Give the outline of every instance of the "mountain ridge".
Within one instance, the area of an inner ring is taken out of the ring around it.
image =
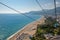
[[[44,11],[31,11],[28,13],[26,14],[30,14],[34,15],[32,14],[37,15],[43,15],[47,14],[50,15],[54,15],[55,14],[55,10],[54,9],[50,9],[50,10],[45,9],[45,13]],[[57,7],[56,10],[57,10],[57,14],[59,14],[60,16],[60,7]]]

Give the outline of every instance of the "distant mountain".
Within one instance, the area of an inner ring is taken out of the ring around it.
[[[45,15],[47,13],[48,15],[54,15],[55,12],[55,9],[50,9],[50,10],[47,10],[46,8],[45,12],[44,11],[32,11],[27,14],[32,14],[32,15]],[[60,15],[60,7],[55,8],[57,9],[57,14],[59,14]],[[45,12],[47,12],[45,13]]]

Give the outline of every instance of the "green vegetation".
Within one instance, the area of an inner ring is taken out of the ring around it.
[[[48,17],[47,19],[46,17],[45,24],[40,25],[40,24],[37,25],[37,29],[36,33],[33,37],[32,40],[46,40],[46,37],[45,39],[44,34],[48,34],[49,33],[53,35],[53,36],[58,35],[60,35],[60,24],[56,21],[54,21],[56,20],[51,17]],[[59,25],[56,25],[57,24]]]

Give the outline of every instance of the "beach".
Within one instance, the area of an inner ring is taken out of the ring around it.
[[[7,40],[17,40],[19,37],[20,39],[20,37],[22,34],[33,35],[36,33],[37,25],[39,24],[43,24],[45,19],[44,16],[42,18],[38,19],[37,20],[30,23],[24,26],[24,28],[22,28],[22,29],[18,31],[14,34],[7,38]],[[29,38],[25,38],[24,40],[31,40]]]

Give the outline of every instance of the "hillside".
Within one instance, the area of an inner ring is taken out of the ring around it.
[[[50,10],[45,9],[45,12],[44,11],[31,11],[31,12],[29,12],[28,14],[32,14],[33,15],[34,14],[34,15],[45,15],[47,13],[48,15],[51,15],[51,14],[54,15],[54,12],[55,10],[54,9],[50,9]],[[60,14],[60,7],[55,8],[57,9],[57,14]],[[45,13],[45,12],[47,12]]]

